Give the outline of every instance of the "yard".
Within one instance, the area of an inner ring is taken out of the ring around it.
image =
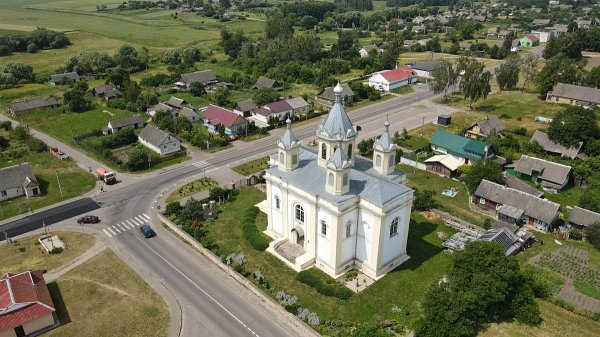
[[[210,237],[220,246],[220,250],[226,252],[243,252],[247,259],[246,270],[250,271],[261,270],[274,293],[282,289],[288,294],[297,296],[299,305],[317,313],[321,321],[341,321],[355,324],[362,322],[380,322],[387,319],[394,319],[403,324],[410,324],[418,315],[419,296],[414,294],[422,294],[429,284],[442,276],[450,261],[450,256],[441,253],[441,241],[437,236],[436,232],[453,233],[450,229],[438,223],[429,222],[415,212],[411,224],[408,245],[408,253],[411,259],[363,292],[355,295],[345,301],[320,295],[312,288],[297,281],[295,272],[288,268],[271,254],[254,250],[244,238],[240,224],[246,209],[264,199],[264,194],[252,187],[241,190],[236,200],[222,206],[222,213],[218,219],[206,223]],[[261,230],[266,228],[266,216],[261,212],[257,218],[257,224]],[[318,330],[324,334],[333,334],[335,328],[322,327]]]
[[[232,168],[232,170],[244,176],[248,176],[252,174],[257,173],[269,167],[268,166],[269,157],[261,157],[263,158],[256,159],[239,165]]]
[[[166,198],[165,203],[173,202],[189,195],[218,186],[217,182],[211,178],[202,178],[197,180],[193,181],[182,186],[172,193]]]
[[[44,334],[44,336],[69,337],[73,336],[100,337],[110,336],[131,337],[158,337],[166,336],[169,323],[169,315],[166,305],[160,296],[139,276],[123,262],[111,250],[106,250],[93,258],[58,278],[56,282],[49,284],[49,288],[57,309],[57,313],[62,325]]]

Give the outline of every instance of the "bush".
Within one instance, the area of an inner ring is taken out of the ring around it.
[[[426,211],[436,207],[436,202],[434,198],[435,192],[432,190],[422,190],[415,189],[415,199],[413,203],[414,208],[419,211]]]
[[[310,286],[314,288],[317,292],[326,296],[335,297],[339,299],[346,300],[352,296],[352,291],[343,285],[339,283],[325,275],[321,275],[321,272],[313,268],[306,270],[302,271],[297,274],[297,280],[300,282]]]
[[[62,253],[63,252],[63,248],[59,247],[55,247],[57,248],[53,248],[49,253],[53,255]]]
[[[587,240],[597,249],[600,249],[600,223],[595,223],[591,225],[586,229]]]
[[[582,240],[583,238],[583,233],[581,230],[574,228],[573,228],[570,233],[570,238],[574,240]]]
[[[4,129],[6,131],[10,131],[12,128],[12,122],[10,121],[1,121],[0,124],[0,128]]]
[[[549,270],[529,265],[525,265],[522,270],[522,274],[525,280],[531,287],[535,297],[545,299],[550,298],[555,293],[559,291],[563,283],[563,279],[555,273]]]
[[[48,149],[47,145],[41,140],[33,137],[27,141],[27,145],[30,151],[39,153],[47,151]]]
[[[167,204],[165,208],[165,215],[169,216],[174,215],[178,215],[179,213],[183,208],[179,202],[180,201],[175,201]]]
[[[242,219],[242,228],[244,235],[246,239],[254,249],[259,251],[263,251],[268,248],[269,244],[269,240],[260,232],[256,226],[255,222],[256,218],[260,211],[257,207],[254,206],[246,210]]]

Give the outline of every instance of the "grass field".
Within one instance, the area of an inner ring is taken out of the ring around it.
[[[435,234],[439,231],[451,234],[451,230],[442,225],[428,221],[417,214],[413,214],[407,249],[411,259],[361,293],[354,295],[348,300],[344,301],[318,294],[314,289],[297,281],[295,272],[287,267],[270,253],[254,251],[244,238],[240,224],[244,210],[265,198],[263,193],[253,188],[247,188],[241,190],[235,201],[223,205],[221,216],[217,220],[206,222],[210,237],[214,239],[223,250],[230,252],[244,252],[247,259],[246,269],[250,271],[260,270],[274,291],[282,289],[287,293],[298,297],[300,306],[316,312],[322,320],[340,320],[346,322],[377,322],[387,319],[394,319],[404,324],[408,324],[417,316],[419,296],[433,282],[443,275],[450,261],[450,255],[442,254],[441,241]],[[266,228],[266,216],[261,212],[257,218],[257,223],[261,230]],[[402,313],[395,313],[390,310],[395,306],[402,308]],[[326,335],[328,331],[320,331]]]
[[[211,178],[202,178],[186,184],[182,186],[168,196],[165,201],[167,203],[178,200],[189,195],[214,187],[218,186],[217,182]]]
[[[4,160],[0,161],[0,167],[8,166],[17,164],[21,162],[29,162],[41,188],[41,196],[28,198],[24,196],[0,202],[0,220],[4,219],[27,212],[30,208],[34,210],[62,201],[59,185],[57,179],[57,174],[61,184],[64,200],[78,196],[94,188],[96,183],[95,177],[82,169],[71,159],[61,161],[47,152],[42,153],[32,153],[16,160]]]
[[[160,296],[139,276],[123,262],[111,250],[106,250],[95,257],[58,278],[56,282],[48,285],[56,305],[58,317],[63,325],[43,335],[53,337],[73,337],[77,336],[96,337],[114,336],[127,337],[158,337],[166,336],[169,323],[169,316],[166,305]]]
[[[256,159],[239,165],[232,168],[232,170],[244,176],[246,176],[262,171],[268,167],[268,163],[269,157],[261,157],[263,158]]]
[[[14,244],[14,249],[9,248],[6,244],[0,245],[0,275],[9,272],[17,273],[29,270],[35,270],[39,269],[48,271],[52,271],[60,269],[73,259],[80,255],[94,244],[95,240],[93,236],[75,232],[53,232],[52,230],[51,234],[58,235],[68,248],[59,254],[48,254],[43,252],[37,239],[39,235],[33,235],[22,238],[18,240],[13,240]]]

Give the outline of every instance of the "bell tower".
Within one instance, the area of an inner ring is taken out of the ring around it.
[[[291,129],[291,120],[288,118],[286,122],[287,126],[285,133],[282,136],[277,143],[278,147],[278,167],[283,170],[287,171],[291,171],[295,169],[299,166],[299,154],[300,144],[298,140],[294,135]]]
[[[349,192],[350,180],[350,174],[352,163],[346,155],[344,150],[341,145],[341,141],[340,141],[331,158],[327,163],[326,191],[332,194],[339,195]]]
[[[374,169],[381,174],[386,175],[394,171],[395,167],[395,158],[397,146],[393,141],[393,140],[389,133],[389,128],[390,124],[387,120],[384,124],[384,130],[381,136],[374,142],[373,163]]]

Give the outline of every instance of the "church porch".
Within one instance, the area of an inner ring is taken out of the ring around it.
[[[294,270],[298,272],[307,269],[314,265],[315,261],[315,256],[309,253],[307,253],[301,245],[294,243],[285,238],[282,238],[271,242],[266,251],[272,254]]]

